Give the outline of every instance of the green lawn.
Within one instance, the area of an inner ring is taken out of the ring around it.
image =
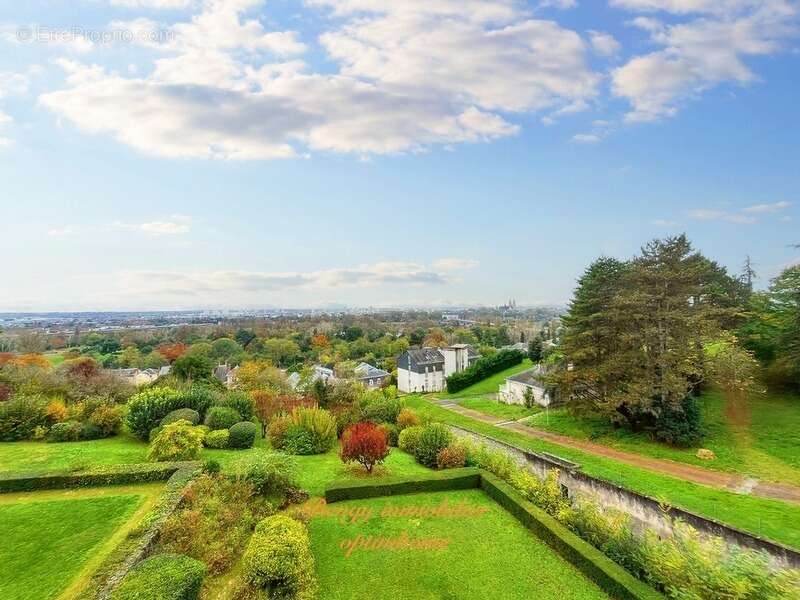
[[[45,500],[37,501],[37,492],[10,503],[0,503],[0,530],[2,537],[0,548],[0,597],[5,600],[54,598],[65,589],[108,538],[127,521],[145,500],[147,496],[130,493],[95,497]]]
[[[437,395],[442,398],[462,398],[482,395],[484,394],[497,393],[500,386],[506,378],[533,367],[532,361],[526,358],[522,363],[509,368],[453,394],[443,393]]]
[[[581,600],[609,598],[606,594],[560,557],[480,490],[429,493],[336,503],[336,507],[359,508],[362,512],[372,508],[372,517],[355,523],[344,523],[338,518],[327,516],[312,516],[309,526],[322,600],[350,600],[380,598],[450,599],[519,598],[559,598]],[[441,540],[442,548],[374,549],[354,548],[348,557],[346,553],[358,536],[396,539],[405,533],[412,540]],[[439,507],[445,500],[452,506],[463,502],[473,510],[478,509],[480,514],[446,517],[385,516],[380,511],[396,508]]]
[[[531,408],[527,408],[523,405],[511,404],[505,404],[494,399],[494,395],[487,395],[457,399],[457,403],[461,406],[500,418],[511,420],[517,420],[532,416],[540,413],[542,409],[537,407]]]
[[[131,435],[124,434],[103,440],[65,443],[25,442],[0,443],[0,472],[41,472],[73,469],[80,465],[84,468],[146,462],[148,446]],[[293,457],[297,464],[301,486],[313,495],[322,495],[326,487],[334,482],[350,480],[361,476],[358,469],[344,465],[339,458],[338,447],[323,455]],[[214,459],[218,461],[224,470],[234,469],[237,463],[255,454],[269,449],[268,441],[259,437],[254,447],[246,450],[222,450],[202,449],[200,460]],[[416,463],[412,457],[394,448],[383,466],[376,467],[380,475],[401,476],[427,472],[426,468]]]
[[[457,414],[432,404],[420,396],[407,396],[406,404],[435,420],[460,426],[533,451],[545,451],[582,465],[583,471],[590,475],[596,476],[663,501],[669,505],[676,506],[788,545],[800,549],[800,506],[785,502],[737,494],[691,483],[620,463],[555,444],[531,438]]]
[[[755,476],[760,479],[786,482],[800,486],[800,398],[769,395],[751,398],[749,402],[752,423],[748,429],[737,433],[729,424],[724,415],[725,400],[720,392],[707,392],[700,397],[707,434],[702,442],[695,448],[675,448],[656,442],[645,433],[635,433],[623,428],[615,428],[604,419],[572,416],[563,408],[540,413],[527,422],[533,427],[579,439],[586,439],[623,450],[657,458],[668,459],[710,469]],[[709,462],[696,458],[697,447],[709,448],[717,457]]]

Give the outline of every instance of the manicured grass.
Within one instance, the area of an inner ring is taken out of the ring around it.
[[[44,354],[44,357],[50,362],[51,366],[56,367],[62,364],[65,359],[63,355],[59,352],[49,352]]]
[[[696,457],[697,448],[676,448],[654,441],[647,433],[636,433],[624,428],[614,428],[608,421],[598,417],[575,417],[563,408],[540,413],[527,422],[533,427],[579,439],[585,439],[623,450],[656,458],[662,458],[710,469],[754,476],[760,479],[785,482],[800,485],[800,414],[800,398],[767,395],[749,399],[752,425],[737,435],[724,416],[725,399],[722,394],[714,391],[703,394],[700,398],[707,435],[698,446],[712,450],[717,457],[707,462]]]
[[[474,599],[493,598],[567,598],[576,600],[609,598],[606,594],[548,547],[480,490],[429,493],[336,503],[333,507],[373,511],[371,518],[353,523],[329,516],[312,516],[309,526],[319,582],[321,600],[391,598],[439,599],[444,598]],[[348,558],[342,546],[360,535],[366,537],[398,538],[404,533],[411,539],[447,539],[446,547],[435,549],[354,549]],[[453,506],[462,503],[483,513],[470,516],[433,517],[421,516],[382,516],[380,511],[400,508],[439,507],[444,501]]]
[[[132,493],[87,498],[36,500],[38,493],[32,493],[12,503],[0,503],[0,529],[2,536],[0,547],[0,597],[5,600],[54,598],[66,588],[107,538],[126,522],[144,501],[146,496]]]
[[[511,404],[507,404],[497,401],[493,395],[480,396],[458,399],[457,402],[460,406],[500,418],[511,420],[517,420],[532,416],[540,413],[542,409],[537,407],[531,408],[527,408],[523,405]]]
[[[790,546],[800,549],[800,506],[785,502],[737,494],[684,481],[581,452],[570,448],[531,438],[457,414],[432,404],[419,396],[407,396],[406,404],[435,420],[460,426],[495,438],[525,449],[548,452],[580,464],[585,472],[658,499],[670,505],[682,508]]]
[[[463,398],[498,392],[499,387],[507,377],[511,376],[533,367],[531,360],[526,358],[518,365],[511,367],[460,391],[452,394],[443,393],[437,395],[442,398]]]

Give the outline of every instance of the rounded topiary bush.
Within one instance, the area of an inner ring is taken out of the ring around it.
[[[216,449],[224,449],[229,447],[230,434],[228,429],[222,429],[211,431],[205,435],[204,444],[207,448]]]
[[[195,600],[199,595],[206,569],[202,562],[183,555],[171,554],[158,554],[143,560],[134,567],[111,594],[111,600]]]
[[[200,421],[200,414],[195,410],[188,408],[180,408],[172,411],[160,420],[160,425],[162,426],[181,420],[189,421],[192,425],[198,425]]]
[[[234,424],[230,429],[229,446],[231,448],[251,448],[254,444],[257,432],[257,426],[253,423],[248,421],[245,421]]]
[[[242,559],[245,579],[253,588],[266,591],[267,598],[313,598],[317,586],[314,571],[314,561],[306,528],[301,522],[284,515],[274,515],[265,519],[258,524]]]
[[[400,432],[398,436],[398,445],[399,449],[412,455],[416,456],[416,450],[419,443],[420,437],[424,427],[418,426],[411,426],[403,429]]]
[[[47,437],[47,441],[52,442],[61,442],[76,441],[80,439],[83,426],[82,424],[76,421],[66,421],[68,422],[55,423],[50,429]]]
[[[453,436],[448,427],[440,423],[433,423],[424,427],[421,431],[414,455],[421,464],[433,468],[437,467],[437,458],[440,451],[449,446],[452,441]]]
[[[235,424],[241,421],[241,415],[233,408],[222,406],[212,406],[209,410],[206,416],[205,423],[211,430],[229,429]]]
[[[106,434],[102,427],[93,423],[88,422],[82,424],[80,434],[80,438],[83,440],[95,440],[105,438]]]
[[[200,453],[205,435],[202,430],[186,421],[178,421],[163,427],[150,444],[148,459],[155,461],[179,461],[196,459]]]

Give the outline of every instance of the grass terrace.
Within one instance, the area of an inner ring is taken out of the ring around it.
[[[357,516],[352,519],[321,515],[311,517],[309,527],[320,587],[319,599],[332,600],[382,598],[415,598],[422,599],[496,597],[501,589],[503,598],[567,598],[575,600],[601,599],[610,597],[522,525],[510,514],[480,490],[427,493],[340,502],[333,505],[338,509],[350,510]],[[428,516],[426,510],[444,506],[465,508],[460,516]],[[407,538],[414,547],[397,549],[369,547],[380,539],[385,546]]]
[[[407,405],[434,420],[462,427],[500,440],[524,449],[548,452],[580,464],[584,472],[657,499],[668,505],[676,506],[793,547],[800,548],[800,531],[796,525],[800,520],[800,506],[791,503],[737,494],[687,482],[555,444],[532,438],[460,415],[431,403],[421,396],[407,396],[405,400]]]
[[[0,549],[0,597],[4,600],[18,600],[76,597],[99,565],[140,521],[153,505],[163,488],[163,483],[131,486],[116,486],[83,489],[0,494],[0,529],[3,539]]]

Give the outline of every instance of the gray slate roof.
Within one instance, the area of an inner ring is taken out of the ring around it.
[[[538,366],[506,378],[506,380],[520,383],[531,386],[535,386],[539,387],[543,386],[543,377],[544,373],[542,369]]]
[[[391,375],[386,371],[378,368],[362,361],[354,370],[357,377],[361,379],[376,378],[381,378]]]

